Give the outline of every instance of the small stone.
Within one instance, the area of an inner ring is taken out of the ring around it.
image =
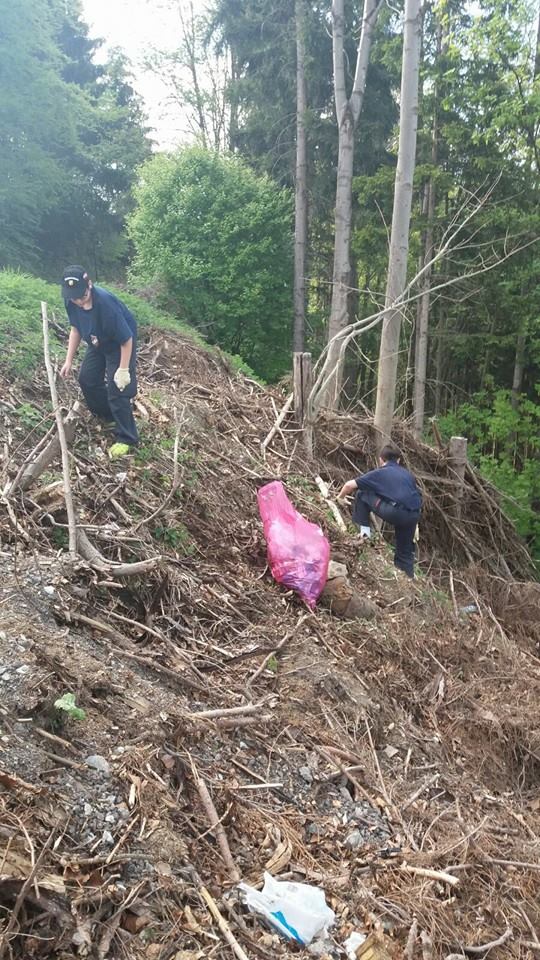
[[[385,747],[384,752],[386,756],[390,759],[391,759],[396,756],[399,752],[396,748],[390,745],[389,745]]]
[[[83,810],[84,810],[84,814],[87,818],[88,817],[93,813],[93,807],[88,803],[84,803]]]
[[[355,850],[364,844],[365,841],[364,836],[360,830],[354,830],[349,833],[344,842],[345,847],[351,850]]]
[[[110,775],[110,767],[108,761],[103,757],[99,755],[92,755],[86,758],[85,763],[90,767],[98,771],[107,775]]]
[[[102,842],[108,845],[112,846],[114,843],[114,839],[112,835],[109,831],[105,830],[103,833],[102,838]]]
[[[298,771],[301,777],[308,783],[312,783],[314,778],[313,777],[313,772],[309,766],[301,766]]]
[[[0,678],[2,682],[7,682],[11,679],[11,675],[10,674],[6,672]]]
[[[5,641],[7,638],[7,636],[5,632],[4,631],[0,631],[0,641]]]
[[[45,585],[43,588],[44,593],[48,596],[52,597],[55,593],[55,589],[53,586],[49,585]]]
[[[22,675],[28,674],[30,671],[30,666],[25,664],[16,669],[16,673]]]
[[[111,813],[110,813],[105,816],[105,822],[110,823],[115,823],[116,819],[115,815]]]

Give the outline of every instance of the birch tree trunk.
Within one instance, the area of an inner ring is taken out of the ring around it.
[[[295,218],[294,296],[294,315],[293,352],[304,352],[305,328],[305,275],[308,222],[307,197],[307,153],[306,120],[307,99],[305,73],[305,42],[304,38],[305,22],[305,0],[296,0],[297,103],[296,142]]]
[[[400,126],[398,157],[395,186],[388,273],[385,302],[387,307],[391,306],[404,291],[406,283],[410,220],[415,162],[418,109],[418,90],[421,36],[421,0],[405,0],[404,33],[400,109]],[[395,402],[402,313],[402,308],[389,311],[384,320],[380,346],[375,424],[382,439],[389,439]]]
[[[414,421],[414,433],[417,438],[421,437],[424,429],[426,380],[429,330],[430,294],[432,267],[428,266],[422,280],[422,292],[418,302],[416,324],[415,369],[413,401]],[[427,224],[423,240],[422,266],[430,263],[434,250],[434,222],[436,195],[434,178],[432,173],[427,184],[424,213],[427,219]],[[439,101],[439,86],[436,80],[434,92],[434,103],[431,146],[431,162],[432,170],[436,167],[438,160],[439,119],[438,115]],[[438,63],[447,48],[447,41],[443,39],[443,29],[440,19],[437,25],[437,41],[436,54]]]
[[[352,186],[354,151],[354,137],[362,107],[373,35],[380,5],[379,0],[365,0],[353,87],[349,98],[346,91],[344,44],[344,0],[332,0],[334,92],[338,132],[338,161],[335,210],[335,230],[332,298],[328,331],[328,342],[348,324],[348,299],[350,284],[350,249],[352,210]],[[318,406],[324,405],[334,409],[338,406],[343,376],[343,358],[339,358],[340,346],[339,340],[329,346],[328,360],[333,373],[326,386],[317,399]]]

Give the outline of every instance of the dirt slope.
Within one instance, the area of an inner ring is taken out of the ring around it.
[[[1,900],[7,941],[14,957],[190,958],[232,956],[200,892],[201,883],[211,892],[248,957],[299,954],[248,914],[232,895],[234,871],[257,884],[265,868],[275,875],[321,885],[338,916],[330,942],[320,949],[336,956],[351,929],[379,931],[391,956],[401,956],[415,917],[419,935],[408,957],[444,957],[504,937],[492,957],[533,957],[540,918],[536,889],[540,862],[537,830],[540,751],[538,630],[538,588],[497,576],[493,536],[507,541],[506,566],[518,574],[526,570],[527,560],[483,486],[472,492],[462,525],[444,521],[444,453],[411,446],[408,457],[421,474],[428,505],[422,549],[423,576],[412,585],[395,573],[385,542],[359,547],[352,533],[338,533],[312,479],[317,472],[337,483],[368,462],[373,442],[369,424],[338,416],[319,428],[319,463],[305,464],[291,423],[261,459],[260,442],[276,418],[270,393],[187,341],[155,334],[141,351],[141,449],[127,466],[110,465],[105,456],[107,434],[87,419],[80,423],[73,449],[74,495],[88,538],[110,562],[162,557],[144,577],[118,579],[81,561],[74,569],[65,562],[65,511],[57,462],[26,492],[3,503],[0,602],[0,704]],[[374,620],[341,621],[321,606],[313,615],[269,579],[255,493],[261,482],[282,477],[298,508],[325,527],[336,558],[347,564],[354,586],[378,608]],[[46,410],[47,392],[40,375],[34,384],[4,384],[4,487],[38,438],[27,430]],[[235,861],[227,863],[197,786],[200,777],[207,785]],[[66,692],[73,693],[85,719],[63,718],[53,703]],[[469,568],[454,569],[453,594],[445,589],[444,556],[461,552]],[[480,506],[487,501],[495,519],[488,530],[481,530]],[[451,873],[455,882],[418,873],[417,869]],[[206,718],[201,711],[241,711]],[[467,511],[477,518],[474,532],[467,527]],[[282,647],[259,672],[265,658],[283,641]],[[474,601],[478,613],[459,613]]]

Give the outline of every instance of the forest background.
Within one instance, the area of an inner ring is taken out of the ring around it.
[[[294,347],[320,354],[327,341],[332,296],[338,148],[330,3],[283,0],[214,0],[201,15],[186,5],[179,7],[177,50],[148,50],[147,67],[165,80],[171,101],[191,125],[191,142],[167,154],[156,152],[126,59],[117,51],[99,65],[99,41],[89,36],[80,5],[59,0],[0,1],[0,305],[13,298],[13,270],[55,282],[65,262],[83,261],[97,281],[124,284],[247,362],[259,377],[274,383],[290,372],[294,321],[294,198],[297,169],[299,54],[302,50],[307,236],[304,278],[305,323]],[[415,367],[421,311],[427,309],[427,366],[422,416],[414,419],[416,431],[429,437],[434,417],[444,439],[455,433],[468,436],[470,456],[505,495],[507,510],[540,559],[540,373],[539,212],[540,34],[538,5],[527,0],[436,1],[422,7],[419,106],[407,273],[412,278],[446,237],[467,203],[483,200],[456,245],[433,265],[428,281],[404,307],[395,406],[397,416],[415,418]],[[355,137],[350,273],[346,308],[350,322],[368,317],[384,305],[398,144],[403,31],[403,4],[386,2],[378,10],[360,120]],[[341,403],[374,409],[382,325],[377,324],[352,341],[347,350]],[[361,4],[344,3],[345,83],[351,90],[363,12]]]

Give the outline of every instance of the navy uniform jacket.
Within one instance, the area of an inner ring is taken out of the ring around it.
[[[366,473],[355,480],[359,491],[365,490],[375,494],[383,499],[413,511],[420,511],[422,504],[422,499],[417,487],[415,477],[405,468],[394,461],[388,461],[384,466]]]
[[[116,296],[103,288],[94,285],[92,289],[93,307],[87,311],[70,301],[65,301],[70,324],[77,329],[84,341],[106,354],[116,353],[121,345],[131,338],[136,339],[137,331],[137,325],[132,313]]]

